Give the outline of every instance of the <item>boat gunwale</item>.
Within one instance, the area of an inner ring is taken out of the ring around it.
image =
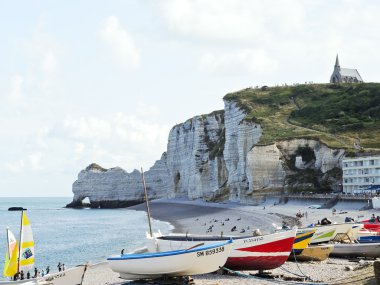
[[[228,240],[228,241],[215,244],[207,245],[200,246],[193,249],[188,249],[171,251],[159,252],[152,253],[134,254],[126,254],[107,258],[107,260],[126,260],[137,259],[154,258],[171,256],[183,254],[196,252],[198,251],[202,251],[231,244],[233,243],[232,239]]]

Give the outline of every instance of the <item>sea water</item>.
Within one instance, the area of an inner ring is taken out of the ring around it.
[[[64,263],[66,268],[87,262],[94,263],[105,261],[107,257],[113,254],[119,254],[122,248],[127,252],[143,246],[148,228],[147,216],[145,212],[124,209],[72,209],[64,208],[72,199],[68,198],[0,198],[0,276],[2,275],[6,249],[6,227],[8,227],[19,240],[21,212],[8,211],[8,207],[23,207],[27,209],[26,213],[31,225],[34,237],[35,247],[35,266],[41,270],[49,265],[52,272],[57,270],[58,262]],[[164,233],[168,233],[172,229],[171,225],[165,222],[152,220],[152,230],[160,230]]]

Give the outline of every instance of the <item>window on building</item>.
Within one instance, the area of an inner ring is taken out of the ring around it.
[[[374,160],[369,160],[369,165],[374,165]]]

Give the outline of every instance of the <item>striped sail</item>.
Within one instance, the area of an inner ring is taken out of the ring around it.
[[[7,236],[8,246],[6,254],[4,270],[3,271],[3,276],[5,277],[9,277],[14,276],[17,271],[17,266],[18,266],[17,262],[18,256],[18,244],[16,239],[12,232],[8,229],[7,230]]]
[[[22,228],[21,237],[20,244],[21,242],[20,259],[20,271],[22,270],[25,272],[31,269],[34,265],[34,244],[33,235],[32,231],[31,226],[25,212],[23,212],[22,221]]]

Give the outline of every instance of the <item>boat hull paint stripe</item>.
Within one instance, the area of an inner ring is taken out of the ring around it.
[[[295,237],[291,237],[283,239],[280,240],[267,243],[261,245],[257,245],[248,247],[243,247],[235,249],[233,250],[236,251],[259,252],[286,252],[286,251],[290,252],[293,246],[294,241]]]
[[[230,241],[219,243],[202,246],[200,246],[190,250],[182,250],[170,251],[153,253],[141,254],[129,254],[113,256],[112,256],[106,259],[108,260],[123,260],[134,259],[155,258],[163,257],[181,254],[194,252],[207,250],[219,247],[222,247],[231,243],[232,243],[232,240],[228,240]]]
[[[288,254],[284,256],[276,256],[244,257],[229,257],[225,265],[226,268],[240,270],[269,270],[277,268],[287,261],[289,254]]]
[[[257,257],[274,256],[284,256],[288,257],[290,254],[290,252],[289,251],[283,252],[246,252],[240,251],[242,252],[235,252],[229,256],[233,257],[251,257],[249,256]]]

